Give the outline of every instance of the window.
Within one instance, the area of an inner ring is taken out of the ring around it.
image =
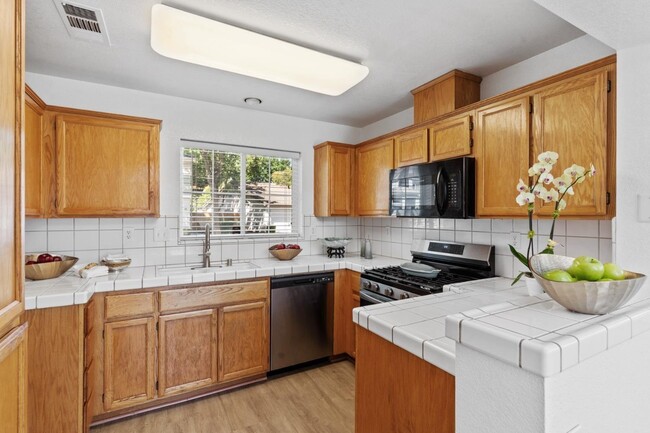
[[[181,237],[187,239],[204,234],[205,225],[209,223],[214,237],[266,237],[299,235],[298,203],[299,153],[288,152],[229,145],[200,146],[195,147],[181,147]]]

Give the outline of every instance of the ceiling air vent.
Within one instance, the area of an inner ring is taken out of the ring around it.
[[[62,2],[59,0],[53,0],[61,17],[68,33],[73,38],[102,43],[110,45],[110,42],[104,19],[100,9],[78,4],[67,2]]]

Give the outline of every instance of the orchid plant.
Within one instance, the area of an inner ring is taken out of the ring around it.
[[[532,222],[535,205],[535,199],[539,199],[546,203],[555,203],[552,215],[552,222],[548,240],[545,248],[539,253],[544,254],[553,254],[557,243],[553,240],[556,221],[567,205],[564,197],[574,195],[574,186],[583,182],[587,178],[595,175],[596,171],[592,163],[588,170],[581,166],[574,164],[569,167],[558,177],[554,177],[551,172],[559,157],[558,152],[548,151],[540,154],[536,163],[528,171],[530,184],[526,184],[521,178],[517,186],[518,193],[516,200],[518,205],[527,207],[529,230],[527,236],[529,241],[527,251],[525,255],[517,250],[513,245],[509,245],[511,253],[522,263],[530,269],[529,260],[534,254],[534,241],[535,233]],[[523,271],[514,279],[513,285],[520,280],[523,276],[532,277],[532,272]]]

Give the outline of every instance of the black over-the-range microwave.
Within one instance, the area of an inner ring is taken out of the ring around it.
[[[390,215],[398,217],[433,218],[454,218],[458,219],[474,217],[474,188],[475,176],[473,158],[464,157],[449,160],[403,167],[391,170],[390,175]]]

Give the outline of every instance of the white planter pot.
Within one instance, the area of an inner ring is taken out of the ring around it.
[[[538,282],[535,278],[531,278],[525,277],[523,279],[525,280],[529,296],[533,296],[538,295],[545,293],[544,289],[543,288]]]

